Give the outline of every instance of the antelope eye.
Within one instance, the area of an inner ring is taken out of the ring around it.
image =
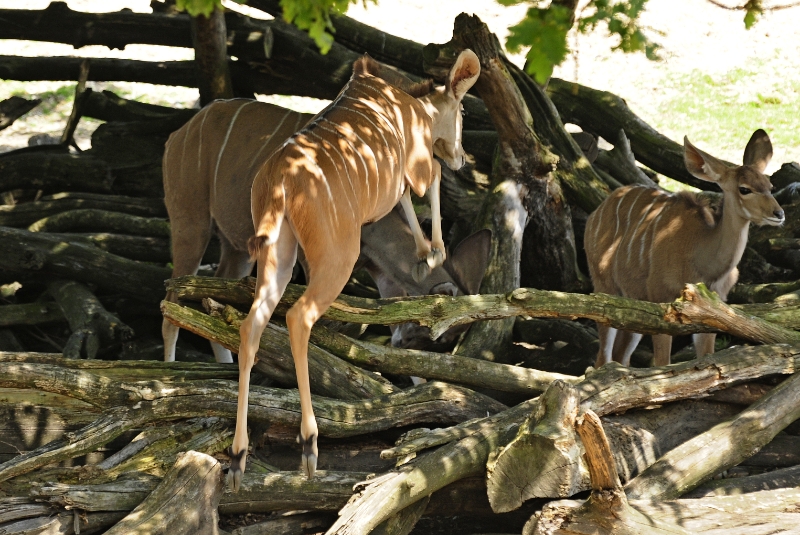
[[[739,187],[739,191],[741,195],[747,195],[753,192],[748,188],[746,187],[741,186],[743,187]]]

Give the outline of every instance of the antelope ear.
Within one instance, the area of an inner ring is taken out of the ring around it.
[[[763,173],[772,158],[773,152],[773,148],[768,134],[762,129],[758,129],[752,135],[745,149],[743,159],[744,165],[749,165],[755,167],[759,172]]]
[[[487,228],[476,232],[463,240],[448,257],[443,266],[463,292],[468,295],[474,295],[478,293],[489,262],[491,251],[491,240],[492,232]]]
[[[684,159],[686,168],[692,175],[701,180],[713,182],[719,182],[728,168],[723,162],[712,156],[696,148],[685,135],[684,140]]]
[[[480,63],[475,53],[468,49],[464,49],[460,54],[450,71],[447,82],[447,90],[452,93],[455,99],[460,101],[466,93],[474,84],[477,80],[480,74]]]

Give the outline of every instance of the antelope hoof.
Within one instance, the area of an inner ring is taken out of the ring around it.
[[[431,270],[442,265],[445,259],[445,255],[444,250],[440,248],[435,247],[427,254],[427,264]]]
[[[226,476],[226,485],[229,491],[233,493],[237,493],[241,484],[245,464],[246,454],[246,450],[243,450],[237,454],[229,453],[231,460],[231,465]]]
[[[315,473],[317,465],[318,452],[316,435],[311,435],[308,439],[304,439],[302,435],[298,435],[297,441],[302,445],[302,455],[301,462],[303,470],[309,480],[312,479]]]
[[[412,268],[412,277],[416,283],[420,283],[427,278],[431,271],[431,266],[430,268],[429,262],[426,257],[415,264]]]

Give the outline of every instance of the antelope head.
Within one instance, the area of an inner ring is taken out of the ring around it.
[[[445,85],[437,88],[429,94],[419,99],[425,106],[432,119],[431,133],[433,142],[433,151],[436,156],[441,159],[453,170],[459,169],[464,163],[465,159],[462,144],[462,106],[461,102],[464,96],[477,80],[480,74],[480,63],[475,53],[468,49],[461,52],[449,73]]]
[[[702,180],[716,182],[723,191],[725,200],[724,209],[734,211],[739,218],[757,225],[781,225],[785,220],[785,213],[773,196],[771,182],[764,172],[772,156],[773,148],[768,135],[763,129],[755,131],[745,148],[742,166],[731,168],[716,158],[698,149],[690,143],[687,137],[684,138],[684,157],[687,170],[696,177]]]

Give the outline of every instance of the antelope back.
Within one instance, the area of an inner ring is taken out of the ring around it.
[[[247,239],[253,234],[252,218],[250,212],[250,190],[255,173],[274,150],[279,147],[293,133],[303,126],[312,116],[254,100],[234,99],[213,102],[204,108],[180,129],[173,133],[167,141],[163,161],[165,202],[171,218],[176,220],[181,213],[187,216],[183,220],[191,220],[199,209],[206,210],[212,217],[219,229],[237,250],[246,250]]]

